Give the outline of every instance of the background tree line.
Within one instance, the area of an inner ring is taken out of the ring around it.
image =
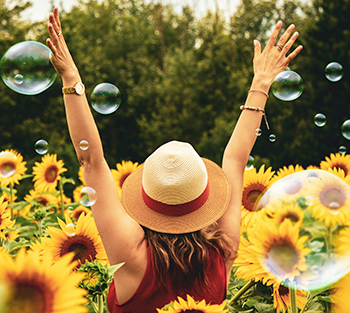
[[[274,97],[270,91],[266,113],[271,128],[269,132],[262,122],[262,132],[252,152],[258,166],[264,163],[276,170],[284,165],[299,164],[303,166],[316,165],[327,156],[338,151],[339,146],[344,145],[350,150],[350,145],[341,133],[341,125],[350,115],[349,97],[350,37],[350,0],[313,0],[308,2],[268,0],[264,1],[242,0],[228,23],[222,11],[209,12],[199,20],[190,7],[184,7],[181,13],[176,13],[172,6],[155,3],[146,4],[141,0],[85,0],[68,12],[61,12],[63,33],[86,86],[88,98],[96,85],[102,82],[114,83],[121,91],[122,103],[119,109],[111,115],[101,115],[93,111],[103,141],[106,159],[112,168],[123,159],[141,163],[155,149],[164,142],[174,139],[190,142],[201,155],[221,164],[221,156],[240,112],[239,107],[245,100],[253,75],[253,39],[258,38],[264,47],[274,24],[281,18],[285,27],[294,22],[300,34],[297,44],[305,46],[302,52],[289,67],[300,74],[306,84],[302,96],[295,101],[285,102]],[[78,163],[68,133],[61,91],[62,81],[58,78],[47,91],[35,96],[26,96],[16,93],[0,82],[0,150],[12,148],[23,154],[29,168],[42,157],[34,152],[34,143],[39,139],[48,140],[50,147],[49,153],[57,153],[69,170],[66,176],[77,178]],[[20,17],[31,3],[20,0],[0,0],[0,52],[2,56],[12,45],[24,40],[34,40],[44,43],[48,36],[47,21],[33,23]],[[325,78],[324,67],[333,60],[342,64],[344,69],[344,78],[335,84]],[[313,116],[320,112],[327,116],[327,124],[321,128],[314,125]],[[268,136],[272,133],[276,135],[276,142],[270,142]]]

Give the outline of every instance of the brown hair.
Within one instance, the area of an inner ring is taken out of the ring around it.
[[[207,227],[198,231],[184,234],[171,234],[156,232],[144,227],[145,234],[145,238],[150,246],[152,258],[157,275],[159,275],[161,283],[166,287],[164,278],[167,271],[172,279],[173,289],[181,289],[192,285],[197,278],[200,286],[204,284],[208,286],[207,277],[205,271],[205,265],[209,255],[209,250],[213,249],[222,254],[226,260],[232,254],[232,244],[229,238],[222,231],[217,229],[217,222]],[[179,271],[183,274],[180,280],[178,275]]]

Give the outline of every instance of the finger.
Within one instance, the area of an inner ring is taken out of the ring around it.
[[[298,38],[299,34],[298,32],[295,32],[289,40],[285,45],[283,49],[285,54],[286,53],[289,51],[293,44],[296,40]]]
[[[254,54],[254,58],[258,58],[256,57],[260,56],[261,52],[261,45],[259,41],[258,40],[254,40],[254,47],[255,45]]]
[[[53,28],[57,35],[58,33],[59,35],[60,29],[60,28],[56,22],[55,18],[53,13],[50,13],[49,16],[49,22],[53,27]]]
[[[46,40],[46,43],[49,48],[54,56],[56,55],[57,50],[53,43],[52,42],[48,37]]]
[[[48,28],[51,40],[52,45],[54,46],[56,51],[57,51],[58,47],[59,47],[59,43],[58,36],[55,30],[54,29],[53,25],[50,22],[48,25]]]
[[[282,26],[282,22],[280,21],[278,21],[271,35],[267,44],[267,47],[271,49],[272,48],[274,47],[276,41],[280,30]]]
[[[281,37],[278,42],[278,44],[284,46],[288,39],[291,35],[294,29],[295,29],[295,25],[293,24],[292,23]]]
[[[61,30],[61,25],[59,17],[58,9],[56,6],[53,11],[54,18],[57,25],[60,30]]]
[[[289,63],[302,51],[303,47],[304,46],[300,45],[290,54],[289,55],[286,59],[287,65],[287,67]]]

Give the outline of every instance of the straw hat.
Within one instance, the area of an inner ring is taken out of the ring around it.
[[[227,208],[231,195],[230,182],[221,168],[215,163],[207,159],[201,158],[190,144],[176,141],[171,141],[161,146],[146,159],[144,165],[128,176],[123,185],[122,192],[122,202],[129,215],[141,225],[158,232],[177,234],[197,231],[209,225],[219,219]]]

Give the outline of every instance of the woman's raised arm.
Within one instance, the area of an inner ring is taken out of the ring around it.
[[[124,209],[120,201],[117,190],[108,165],[104,157],[102,145],[98,130],[86,97],[85,92],[80,93],[77,83],[82,83],[82,79],[70,53],[63,36],[57,8],[55,8],[49,16],[48,28],[50,36],[46,43],[52,52],[52,56],[51,61],[57,72],[61,76],[63,84],[63,88],[77,87],[77,93],[73,90],[67,91],[72,93],[64,94],[64,101],[69,132],[79,160],[83,167],[84,177],[87,186],[91,187],[97,192],[97,200],[92,208],[95,221],[111,264],[123,262],[128,262],[126,268],[133,265],[134,259],[137,263],[136,251],[144,236],[143,230],[138,223],[129,216]],[[88,149],[84,150],[79,148],[79,143],[85,139],[88,143]]]
[[[296,57],[298,53],[302,50],[302,46],[299,46],[292,52],[288,56],[286,55],[299,35],[297,31],[293,33],[295,27],[292,23],[277,42],[278,35],[282,26],[282,22],[280,20],[276,25],[268,42],[262,53],[260,43],[254,39],[254,46],[255,46],[253,63],[254,71],[254,77],[246,101],[231,137],[225,149],[223,157],[223,169],[229,178],[232,186],[232,195],[230,204],[226,212],[219,220],[219,225],[234,241],[234,249],[238,250],[240,231],[240,216],[244,171],[251,151],[256,140],[256,129],[260,128],[261,121],[263,114],[270,87],[276,75],[286,69],[290,61]]]

